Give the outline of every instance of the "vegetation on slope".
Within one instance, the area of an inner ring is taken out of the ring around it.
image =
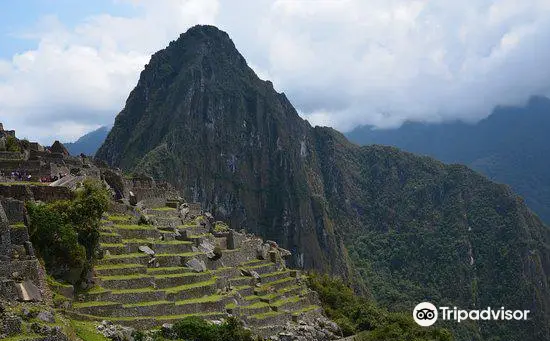
[[[55,277],[74,282],[78,281],[91,267],[96,256],[96,250],[99,244],[99,232],[101,216],[108,206],[110,196],[106,188],[99,182],[88,180],[77,190],[75,198],[70,201],[58,201],[47,204],[28,202],[27,207],[30,219],[29,230],[31,240],[39,256],[44,262],[47,271]]]
[[[528,206],[532,209],[546,222],[550,222],[550,150],[546,133],[550,128],[550,99],[543,97],[532,97],[524,107],[496,107],[489,117],[475,124],[456,122],[431,124],[408,122],[397,129],[374,129],[368,126],[357,128],[347,134],[350,140],[363,145],[372,144],[379,144],[395,146],[414,153],[429,155],[444,162],[465,164],[496,181],[508,184],[518,193],[524,197]]]
[[[353,290],[340,279],[325,274],[321,275],[311,272],[308,277],[308,286],[317,292],[327,315],[339,325],[345,336],[359,334],[362,341],[379,340],[392,340],[397,341],[416,340],[448,341],[453,339],[452,335],[448,330],[440,328],[422,328],[415,323],[410,312],[391,312],[378,306],[372,301],[354,294]]]

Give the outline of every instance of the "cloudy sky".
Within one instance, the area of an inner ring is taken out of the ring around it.
[[[346,131],[360,124],[372,124],[381,127],[393,127],[408,119],[433,122],[457,119],[475,121],[487,116],[495,105],[521,104],[532,94],[550,94],[550,0],[441,0],[425,1],[403,0],[333,0],[329,1],[217,0],[19,0],[0,2],[0,120],[8,129],[17,129],[19,137],[30,137],[47,144],[56,137],[67,142],[102,125],[111,124],[137,81],[140,72],[152,53],[164,47],[194,24],[213,24],[228,32],[241,52],[261,78],[272,80],[277,91],[284,91],[301,114],[313,124],[328,125]]]

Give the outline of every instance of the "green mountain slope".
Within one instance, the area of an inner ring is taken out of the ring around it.
[[[360,144],[379,144],[396,146],[412,152],[431,156],[445,162],[466,164],[495,181],[508,184],[518,193],[524,197],[528,206],[534,210],[545,222],[550,222],[550,151],[547,132],[550,128],[550,99],[543,97],[532,97],[524,107],[497,107],[489,117],[476,124],[467,124],[458,122],[438,124],[407,123],[398,129],[374,130],[370,127],[360,127],[347,134],[349,139]]]
[[[141,171],[171,181],[190,200],[202,202],[206,208],[232,224],[276,241],[293,252],[293,265],[335,273],[367,288],[369,293],[385,306],[395,310],[411,310],[421,299],[465,308],[503,305],[513,309],[529,309],[535,312],[533,320],[517,324],[511,323],[449,324],[459,339],[549,340],[550,292],[548,274],[550,270],[550,230],[505,186],[496,184],[463,166],[447,166],[430,158],[420,157],[388,147],[373,146],[361,147],[348,142],[343,135],[329,128],[313,127],[300,118],[284,94],[277,93],[270,82],[260,80],[248,66],[226,34],[211,26],[195,26],[152,57],[96,157],[128,170]]]

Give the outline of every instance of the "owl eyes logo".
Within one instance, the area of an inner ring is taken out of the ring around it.
[[[438,313],[437,308],[432,304],[428,302],[422,302],[415,307],[413,311],[413,317],[416,323],[421,326],[425,327],[433,325],[437,321]]]

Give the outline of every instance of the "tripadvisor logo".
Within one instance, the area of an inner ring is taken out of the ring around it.
[[[490,307],[480,310],[467,310],[459,309],[456,307],[439,307],[439,309],[429,302],[421,302],[413,309],[413,317],[416,323],[421,326],[426,327],[433,325],[438,319],[446,321],[454,321],[459,322],[466,320],[482,320],[505,321],[515,320],[518,321],[528,319],[529,310],[507,310],[503,307],[496,309]]]

